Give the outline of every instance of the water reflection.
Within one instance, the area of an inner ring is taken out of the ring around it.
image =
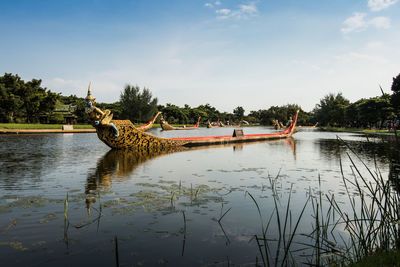
[[[293,137],[290,137],[285,139],[285,143],[292,149],[294,160],[296,160],[296,145],[295,141]]]
[[[325,158],[330,160],[335,159],[346,157],[349,151],[348,147],[356,154],[371,159],[371,156],[379,157],[380,159],[386,161],[387,157],[387,152],[381,141],[375,138],[369,138],[366,136],[361,136],[361,138],[356,140],[346,140],[344,141],[340,139],[319,139],[316,143],[321,153]]]
[[[111,185],[111,181],[112,177],[116,176],[120,178],[126,178],[141,164],[153,158],[172,153],[180,151],[187,150],[187,148],[179,147],[175,148],[171,148],[163,150],[139,150],[135,151],[127,150],[110,150],[98,161],[97,166],[94,172],[88,174],[85,189],[87,210],[90,215],[90,208],[91,204],[96,202],[95,198],[98,191],[109,188]]]
[[[296,146],[295,141],[292,137],[281,140],[269,140],[258,142],[254,142],[247,144],[233,144],[217,145],[202,147],[191,147],[193,148],[180,147],[170,148],[162,150],[112,150],[108,151],[98,162],[95,171],[88,174],[85,189],[87,214],[90,214],[91,205],[96,202],[96,199],[98,192],[110,188],[112,179],[115,177],[125,179],[140,165],[151,159],[172,153],[193,150],[227,147],[232,147],[233,152],[241,151],[245,145],[264,143],[283,143],[292,149],[294,159],[296,159]]]
[[[380,173],[379,169],[384,169],[384,166],[388,164],[389,168],[388,179],[390,180],[393,187],[397,192],[400,192],[400,184],[399,180],[400,168],[400,152],[395,135],[360,135],[358,139],[346,140],[344,141],[339,138],[335,139],[321,139],[316,142],[320,152],[325,158],[330,160],[347,158],[350,157],[354,159],[357,157],[361,159],[368,167],[372,171]],[[349,153],[350,151],[355,154]]]
[[[26,179],[32,184],[39,183],[44,173],[50,169],[57,167],[59,157],[63,154],[62,148],[62,139],[58,136],[45,135],[47,136],[2,136],[0,139],[0,183],[3,183],[5,188],[13,189],[20,183],[21,183]]]
[[[0,255],[4,266],[21,266],[54,266],[61,262],[71,265],[87,261],[92,265],[111,266],[114,262],[112,247],[108,246],[117,232],[120,242],[121,265],[139,265],[152,266],[166,262],[174,266],[214,265],[218,262],[227,265],[227,258],[237,265],[254,263],[259,250],[252,236],[260,231],[259,215],[255,206],[246,191],[250,192],[256,199],[266,219],[274,210],[274,199],[278,196],[283,208],[292,189],[293,218],[300,212],[310,189],[328,194],[332,193],[347,207],[347,196],[339,193],[344,192],[338,157],[341,157],[346,177],[351,177],[347,152],[357,160],[347,147],[336,140],[336,134],[301,130],[294,138],[251,144],[235,144],[213,148],[182,149],[186,152],[167,155],[176,151],[111,151],[93,135],[54,136],[42,136],[35,138],[0,138],[0,217],[5,222],[0,224]],[[339,133],[347,143],[375,171],[374,156],[381,171],[387,177],[390,169],[393,185],[398,179],[398,159],[393,160],[393,168],[389,169],[389,157],[379,138],[371,139],[369,144],[362,135]],[[311,204],[299,228],[299,233],[309,233],[314,219]],[[271,240],[275,240],[278,230],[275,218],[271,221]],[[69,197],[68,221],[62,212],[67,192]],[[30,250],[23,252],[15,249],[10,244],[18,244]],[[271,241],[271,251],[276,251],[276,242]],[[90,216],[86,216],[86,205],[91,212]],[[35,191],[27,190],[36,185]],[[393,159],[399,153],[394,151]],[[33,184],[33,178],[40,180]],[[319,173],[322,179],[319,186]],[[64,237],[62,228],[64,222]]]

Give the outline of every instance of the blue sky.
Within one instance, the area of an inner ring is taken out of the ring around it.
[[[0,5],[0,23],[2,31],[0,45],[0,73],[17,73],[25,80],[40,78],[48,89],[67,95],[85,96],[88,83],[92,82],[93,93],[99,102],[112,102],[118,100],[124,85],[131,84],[149,88],[161,104],[172,103],[181,106],[188,104],[194,107],[207,102],[222,111],[232,112],[235,107],[243,106],[247,113],[251,110],[266,109],[273,105],[299,104],[308,112],[328,93],[342,92],[351,101],[380,95],[379,84],[389,93],[393,77],[400,73],[400,0],[344,0],[330,1],[324,0],[242,1],[168,0],[102,1],[9,1],[1,0]]]

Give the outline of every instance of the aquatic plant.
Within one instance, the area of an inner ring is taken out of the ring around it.
[[[279,175],[274,179],[270,179],[271,188],[274,198],[274,209],[268,219],[264,222],[260,207],[255,198],[248,191],[247,193],[255,204],[259,215],[262,229],[261,235],[254,235],[261,258],[263,266],[279,266],[294,265],[302,263],[312,266],[345,266],[359,262],[370,256],[381,253],[391,255],[400,251],[400,196],[396,186],[399,182],[384,178],[375,160],[374,170],[364,162],[359,154],[343,140],[338,137],[338,142],[346,146],[350,153],[346,153],[353,171],[352,177],[347,177],[343,170],[342,160],[340,158],[340,169],[346,196],[350,205],[349,211],[341,202],[337,201],[334,194],[322,194],[321,177],[319,176],[319,190],[315,196],[309,189],[309,196],[296,220],[295,226],[292,231],[292,214],[290,210],[292,188],[285,208],[278,204],[276,188],[276,181]],[[309,202],[311,202],[313,220],[311,233],[297,234],[305,238],[294,241],[300,221]],[[391,149],[389,154],[390,168],[399,162],[392,155],[399,156],[399,148],[396,135],[396,143],[385,144]],[[267,233],[274,218],[278,229],[277,239],[271,238],[275,235]],[[275,252],[270,247],[276,243]],[[393,176],[391,168],[389,178]],[[292,246],[297,245],[295,250]],[[356,159],[361,163],[356,163]]]
[[[281,208],[278,201],[275,184],[272,179],[270,180],[272,192],[274,196],[274,208],[265,226],[264,225],[263,216],[256,200],[250,192],[246,192],[250,197],[256,206],[261,222],[261,235],[254,235],[262,260],[263,266],[291,265],[295,263],[294,259],[291,255],[291,247],[299,225],[310,198],[308,197],[292,229],[293,223],[292,213],[290,209],[291,196],[292,192],[292,185],[291,187],[288,200],[286,206],[285,215],[281,214]],[[275,217],[278,230],[278,241],[268,236],[275,236],[275,234],[269,234],[269,228],[274,217]],[[277,246],[275,250],[275,256],[271,251],[270,247],[272,242],[277,242]],[[276,178],[280,175],[278,174]],[[280,252],[283,251],[283,254]]]
[[[347,152],[347,156],[351,163],[351,167],[354,171],[351,178],[346,177],[343,170],[342,161],[340,161],[341,175],[350,207],[349,212],[336,200],[334,195],[326,195],[329,205],[323,215],[322,200],[322,192],[318,193],[320,197],[313,201],[313,208],[315,221],[312,233],[305,235],[314,241],[313,245],[307,244],[314,250],[309,264],[320,266],[331,264],[338,265],[347,265],[359,262],[369,256],[379,253],[386,253],[400,250],[400,196],[390,179],[385,179],[377,165],[375,159],[374,169],[367,165],[355,151],[344,141],[338,137],[338,141],[345,145],[354,156]],[[337,229],[339,225],[344,227],[347,237],[343,237]],[[367,175],[362,172],[361,167],[366,170]],[[360,163],[356,164],[354,157],[358,159]],[[339,239],[340,245],[335,241]],[[338,218],[334,219],[336,213]],[[350,192],[355,189],[355,193]]]

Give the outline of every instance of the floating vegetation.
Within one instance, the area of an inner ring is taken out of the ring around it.
[[[0,246],[8,246],[13,248],[17,250],[23,251],[27,251],[29,249],[25,247],[24,247],[21,242],[15,241],[13,242],[0,242]]]
[[[0,214],[4,213],[8,213],[11,212],[11,208],[8,206],[4,205],[0,205]]]
[[[46,241],[38,241],[32,244],[33,247],[44,246],[46,243]]]
[[[177,182],[173,181],[159,180],[158,183],[161,184],[177,184],[175,183]]]
[[[7,195],[2,197],[1,196],[0,200],[4,200],[9,204],[1,206],[0,211],[2,208],[5,212],[6,211],[13,208],[28,209],[45,207],[46,205],[44,204],[53,203],[61,203],[64,201],[55,199],[40,197],[42,196],[19,196]]]
[[[212,188],[207,185],[198,185],[194,188],[192,185],[189,187],[182,186],[181,180],[179,183],[172,181],[160,180],[157,184],[149,183],[136,183],[135,185],[144,189],[131,194],[127,197],[110,199],[106,201],[102,204],[103,207],[111,209],[112,215],[134,215],[138,210],[142,210],[146,212],[152,212],[161,211],[169,213],[174,213],[178,211],[170,208],[178,205],[185,207],[194,206],[201,206],[208,208],[207,203],[210,201],[217,203],[223,202],[223,198],[210,194],[213,193],[217,193],[225,188]],[[95,196],[87,196],[86,201],[95,201]]]
[[[51,214],[48,214],[43,218],[39,220],[39,224],[40,223],[42,224],[47,223],[57,218],[57,216],[53,213],[49,213]]]
[[[271,166],[254,152],[254,161],[241,161],[227,157],[208,165],[199,164],[189,171],[180,169],[175,163],[170,166],[176,170],[161,175],[160,168],[139,168],[133,173],[123,173],[122,164],[132,166],[122,161],[117,165],[107,166],[104,178],[97,175],[90,178],[84,185],[84,177],[74,177],[60,166],[56,171],[62,170],[62,175],[54,180],[55,174],[48,170],[44,171],[45,177],[31,189],[22,187],[20,191],[3,190],[0,199],[0,216],[4,221],[0,226],[0,258],[6,258],[5,267],[20,259],[22,266],[48,266],[66,261],[76,265],[88,260],[97,265],[138,265],[151,266],[159,264],[180,265],[224,266],[301,265],[321,266],[337,255],[358,255],[356,250],[345,250],[354,247],[368,247],[370,242],[358,242],[357,238],[371,233],[371,244],[376,247],[379,240],[387,239],[389,250],[394,243],[389,237],[399,235],[399,218],[386,218],[369,229],[364,218],[351,216],[352,210],[339,171],[328,170],[331,166],[312,165],[318,168],[307,168],[307,162],[299,156],[296,164],[285,163],[283,172],[290,175],[279,175],[279,179],[268,182],[268,172],[275,172],[277,166]],[[350,220],[347,228],[341,223],[336,228],[347,242],[349,229],[356,234],[353,240],[345,246],[341,239],[335,240],[326,235],[337,220],[348,215]],[[311,190],[304,195],[311,197],[300,225],[296,230],[297,221],[305,200],[303,192],[311,186]],[[352,200],[360,202],[363,196],[354,188],[353,184],[346,180]],[[257,219],[257,206],[247,193],[248,190],[260,205],[262,224]],[[325,177],[326,187],[318,188],[318,169]],[[374,218],[376,209],[365,206],[366,218]],[[388,211],[393,210],[398,203],[388,201],[386,207]],[[338,199],[321,200],[317,196],[333,195]],[[338,205],[350,209],[350,213],[339,213]],[[379,181],[383,189],[388,190],[389,186]],[[380,199],[381,193],[373,191],[376,197]],[[213,159],[199,157],[198,160],[205,161]],[[17,226],[12,223],[15,217],[18,221]],[[290,190],[293,198],[287,201]],[[37,196],[21,196],[25,194],[37,194]],[[75,173],[86,173],[86,168]],[[110,171],[114,166],[119,173]],[[296,168],[304,163],[305,168]],[[357,175],[357,170],[354,166],[352,170]],[[29,248],[29,253],[21,254]],[[64,239],[62,226],[64,220]],[[295,183],[292,190],[290,183]],[[365,196],[364,205],[368,203]]]

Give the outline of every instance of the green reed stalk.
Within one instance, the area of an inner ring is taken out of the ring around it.
[[[115,233],[114,239],[115,249],[115,253],[116,267],[117,267],[121,266],[119,264],[119,258],[118,243],[118,239],[116,234]]]
[[[64,202],[64,217],[67,221],[68,219],[68,192],[67,192],[65,201]]]

